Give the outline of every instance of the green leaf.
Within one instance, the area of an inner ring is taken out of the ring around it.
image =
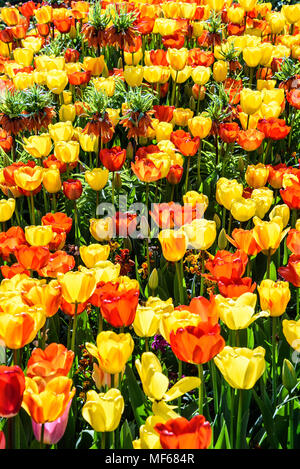
[[[126,419],[122,426],[120,431],[120,435],[121,449],[133,449],[132,441],[133,439],[129,425],[127,419]]]
[[[252,393],[255,400],[262,414],[263,421],[266,432],[272,446],[272,449],[276,449],[281,448],[276,432],[276,429],[274,424],[272,406],[271,402],[265,390],[264,393],[263,399],[259,398],[255,390],[252,388]]]
[[[126,382],[128,389],[129,394],[129,398],[134,415],[137,422],[140,427],[143,424],[147,417],[148,416],[145,409],[145,397],[143,393],[139,384],[138,383],[131,367],[127,363],[126,368]]]

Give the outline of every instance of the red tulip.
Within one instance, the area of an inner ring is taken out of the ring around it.
[[[118,171],[121,169],[126,159],[126,150],[118,146],[116,146],[109,149],[104,149],[100,150],[99,155],[99,157],[104,167],[113,172]]]
[[[154,428],[160,434],[160,442],[163,449],[207,449],[210,445],[212,436],[212,432],[210,424],[203,415],[197,415],[189,421],[185,417],[180,417],[168,420],[166,423],[157,423]]]
[[[69,179],[68,180],[63,182],[63,191],[65,196],[70,200],[77,200],[81,195],[83,190],[81,180]]]
[[[19,366],[10,366],[0,365],[0,416],[3,418],[10,418],[18,414],[19,410],[20,410],[23,398],[23,393],[25,389],[25,377],[23,372]]]

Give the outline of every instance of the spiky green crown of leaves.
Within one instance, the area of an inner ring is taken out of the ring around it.
[[[0,112],[7,116],[11,119],[15,119],[21,117],[25,110],[26,106],[25,94],[23,91],[17,90],[12,92],[12,91],[8,89],[0,95]]]
[[[97,89],[93,83],[90,83],[87,87],[84,94],[84,103],[86,104],[85,109],[88,115],[91,116],[95,114],[103,114],[106,110],[108,106],[108,96],[102,91]]]
[[[24,95],[25,109],[28,114],[35,114],[44,109],[53,106],[53,100],[51,92],[46,90],[40,86],[35,85],[25,90]]]
[[[114,8],[112,16],[112,22],[115,29],[117,33],[119,33],[127,30],[133,26],[138,16],[137,12],[132,11],[128,12],[126,6],[122,6],[119,8]]]
[[[130,89],[126,95],[126,101],[129,109],[133,112],[145,113],[149,111],[153,108],[153,103],[155,96],[147,90],[146,90],[141,87],[136,87]]]
[[[206,20],[204,24],[204,28],[210,32],[208,33],[215,34],[221,34],[222,30],[226,26],[222,24],[222,18],[221,13],[219,13],[213,10],[210,15],[210,17]]]
[[[103,13],[102,6],[102,2],[100,1],[96,1],[95,3],[91,5],[89,12],[88,21],[91,26],[98,30],[104,30],[107,26],[111,19],[111,15],[109,9],[106,9]]]
[[[222,122],[230,116],[231,112],[229,108],[229,96],[226,92],[223,84],[214,83],[211,87],[207,93],[210,100],[206,111],[213,122],[220,123]]]
[[[275,78],[281,81],[285,81],[294,76],[300,73],[300,63],[298,62],[294,62],[291,58],[287,57],[282,62],[280,70],[274,74],[274,78]]]

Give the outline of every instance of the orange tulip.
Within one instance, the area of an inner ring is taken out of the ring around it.
[[[43,350],[39,348],[33,350],[27,364],[27,376],[30,378],[37,376],[44,379],[47,382],[56,377],[61,376],[67,376],[72,366],[74,356],[74,352],[68,350],[63,344],[52,343]]]

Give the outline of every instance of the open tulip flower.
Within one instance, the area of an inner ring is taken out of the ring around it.
[[[257,0],[200,0],[115,2],[111,0],[32,1],[6,3],[0,11],[0,449],[111,449],[112,455],[98,454],[107,464],[116,462],[118,450],[275,449],[297,449],[300,433],[298,424],[300,328],[300,4],[286,0],[264,3]],[[179,453],[159,462],[191,463],[188,454]]]

